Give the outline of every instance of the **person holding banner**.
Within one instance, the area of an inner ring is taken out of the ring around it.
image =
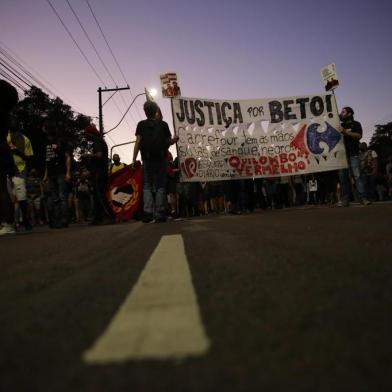
[[[341,112],[340,116],[341,122],[341,132],[344,137],[344,141],[348,165],[348,169],[339,169],[339,177],[341,189],[341,200],[338,204],[338,206],[349,207],[351,185],[350,174],[353,176],[360,201],[363,205],[368,205],[372,203],[366,198],[363,180],[360,169],[359,147],[360,143],[359,142],[362,137],[362,127],[360,123],[354,120],[354,110],[350,107],[344,107]]]

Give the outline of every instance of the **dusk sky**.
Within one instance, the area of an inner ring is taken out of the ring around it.
[[[387,0],[362,1],[332,0],[326,2],[305,0],[243,1],[174,1],[88,0],[134,95],[144,91],[144,87],[160,89],[159,74],[165,72],[177,72],[183,96],[222,99],[267,98],[315,94],[324,92],[319,69],[330,63],[336,64],[340,85],[336,92],[339,109],[343,106],[352,106],[364,128],[364,139],[368,141],[374,129],[374,124],[392,121],[392,26],[390,20],[392,13],[392,2]],[[104,87],[81,54],[46,0],[1,0],[0,11],[1,45],[25,62],[31,71],[75,110],[91,116],[98,116],[98,86]],[[124,86],[125,82],[98,28],[86,1],[68,0],[74,9],[118,86]],[[107,87],[115,86],[80,27],[66,0],[50,0],[53,5]],[[139,96],[126,119],[107,139],[109,145],[133,140],[137,121],[144,118],[142,107],[145,98]],[[130,93],[126,91],[104,106],[104,124],[106,131],[116,124],[131,101]],[[173,133],[170,102],[158,95],[157,102],[161,107],[165,118]],[[133,147],[124,147],[118,150],[124,161],[130,162]]]

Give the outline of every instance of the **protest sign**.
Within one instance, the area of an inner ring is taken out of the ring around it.
[[[160,76],[162,95],[163,97],[167,98],[171,98],[176,97],[181,95],[181,91],[178,83],[177,74],[173,72],[169,73],[162,73]]]
[[[249,100],[216,100],[196,98],[173,98],[172,104],[175,132],[179,136],[178,149],[182,181],[216,181],[230,179],[283,176],[339,169],[347,166],[344,145],[339,129],[339,119],[331,94],[310,96]]]
[[[108,185],[106,192],[106,197],[109,205],[115,217],[116,221],[127,221],[133,218],[134,215],[140,206],[142,194],[142,187],[143,171],[139,161],[139,164],[134,168],[127,166],[120,170],[109,176]]]
[[[336,66],[333,63],[328,65],[321,69],[321,75],[325,89],[326,91],[330,91],[335,89],[339,86],[339,82],[336,70]]]

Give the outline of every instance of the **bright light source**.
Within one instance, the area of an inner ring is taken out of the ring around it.
[[[152,88],[148,90],[149,94],[154,98],[157,94],[157,90],[154,88]]]

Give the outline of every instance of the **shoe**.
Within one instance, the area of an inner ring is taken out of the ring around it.
[[[155,219],[155,223],[165,223],[167,220],[167,218],[165,217],[159,217]]]
[[[59,229],[63,228],[63,225],[59,222],[53,222],[49,223],[49,228],[52,229]]]
[[[0,227],[0,235],[15,234],[16,232],[14,228],[11,225],[7,224],[2,224]]]
[[[361,204],[365,205],[366,206],[371,204],[373,203],[369,200],[365,198],[361,200]]]
[[[347,201],[340,201],[334,205],[337,207],[349,207],[349,202]]]
[[[91,220],[88,224],[90,226],[96,226],[103,225],[103,220],[101,219],[95,219]]]
[[[153,215],[151,214],[149,214],[145,213],[142,219],[143,224],[144,223],[149,223],[153,221],[154,219],[153,220]]]

